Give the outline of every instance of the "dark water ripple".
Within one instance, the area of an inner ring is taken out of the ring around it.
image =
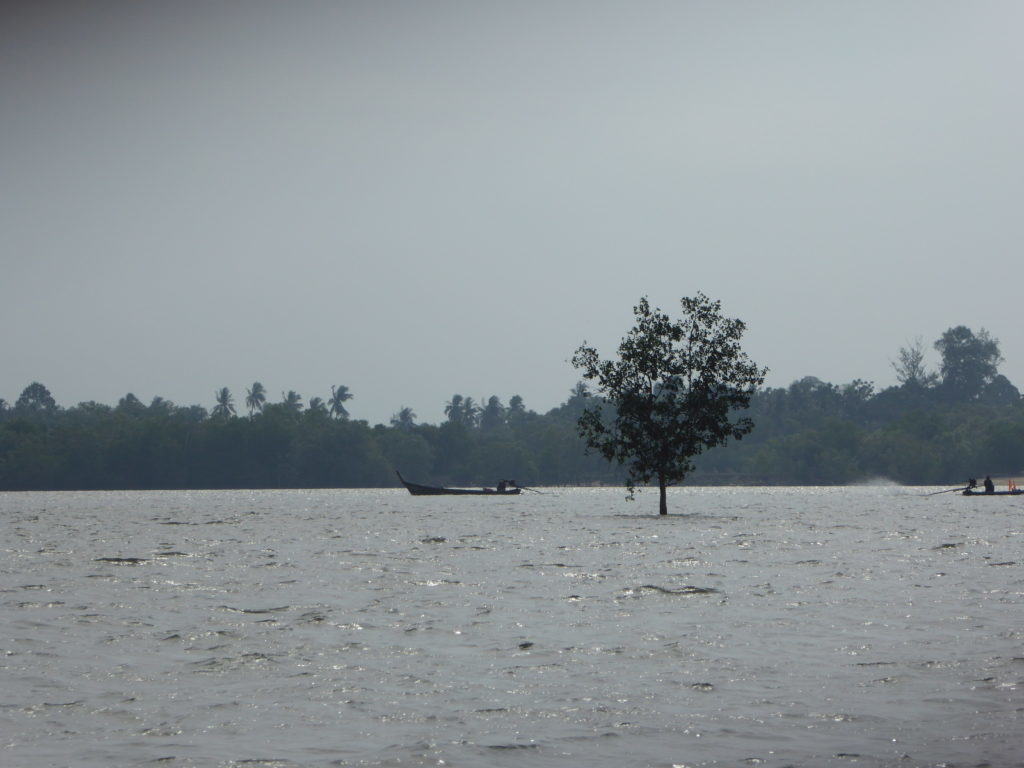
[[[1016,499],[921,498],[917,489],[866,487],[842,489],[696,489],[673,492],[668,519],[649,514],[653,493],[630,505],[619,490],[570,490],[505,499],[414,498],[395,491],[0,494],[0,765],[6,766],[644,766],[1024,766],[1024,580],[1020,566],[1024,511]]]

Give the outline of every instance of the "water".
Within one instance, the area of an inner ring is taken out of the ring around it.
[[[922,499],[920,489],[864,487],[829,489],[680,489],[670,494],[670,517],[658,518],[654,491],[629,504],[618,489],[580,489],[502,498],[410,497],[404,490],[255,492],[61,493],[0,494],[0,766],[27,766],[690,766],[1024,766],[1024,624],[1022,620],[1024,505],[1016,498],[966,499],[952,493]]]

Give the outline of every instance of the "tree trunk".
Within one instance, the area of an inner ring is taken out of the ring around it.
[[[660,494],[659,513],[662,515],[667,515],[667,507],[666,484],[663,477],[659,477],[659,488]]]

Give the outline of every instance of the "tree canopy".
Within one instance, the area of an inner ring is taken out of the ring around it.
[[[582,344],[571,360],[586,380],[596,383],[598,393],[612,409],[606,416],[600,403],[585,409],[578,419],[578,430],[590,448],[625,466],[627,487],[631,498],[637,485],[658,481],[660,514],[667,514],[666,488],[683,480],[694,468],[693,458],[707,449],[724,444],[729,438],[740,439],[754,427],[750,418],[736,418],[737,411],[745,409],[767,373],[748,358],[739,345],[746,324],[722,315],[720,303],[700,293],[681,299],[682,318],[675,321],[659,309],[652,309],[644,296],[634,308],[635,325],[620,342],[617,359],[602,360],[595,348]]]
[[[891,363],[900,385],[905,385],[921,387],[929,387],[934,386],[938,379],[937,374],[927,370],[923,345],[921,338],[917,337],[914,341],[899,350],[897,360]]]
[[[509,397],[452,395],[440,424],[420,423],[412,410],[398,409],[394,425],[374,425],[333,412],[326,388],[310,397],[306,408],[297,392],[285,391],[282,402],[266,403],[266,389],[256,382],[246,390],[246,415],[175,403],[157,395],[148,405],[129,392],[112,406],[91,401],[64,408],[42,383],[36,382],[0,401],[0,490],[212,488],[367,487],[396,485],[395,467],[412,480],[445,485],[487,485],[509,476],[526,485],[610,485],[630,482],[624,467],[593,450],[589,456],[577,423],[586,410],[601,406],[603,419],[611,426],[615,407],[584,380],[575,384],[562,403],[542,413],[530,409],[519,394]],[[1016,386],[989,366],[977,393],[967,401],[950,399],[953,367],[942,378],[930,374],[924,352],[932,350],[918,343],[917,375],[901,378],[899,384],[879,389],[863,379],[835,384],[809,374],[784,387],[757,388],[743,414],[758,424],[742,441],[708,449],[693,458],[686,482],[705,485],[740,484],[826,485],[880,479],[909,484],[946,484],[986,475],[1024,477],[1024,403]],[[976,348],[993,366],[1000,357],[983,344]],[[338,384],[329,394],[351,400],[351,392]],[[218,390],[210,408],[233,401]],[[952,334],[957,338],[990,337],[972,332]]]
[[[328,401],[329,410],[331,415],[340,419],[349,419],[349,413],[343,404],[354,397],[346,385],[336,385],[331,387],[331,395]]]
[[[997,340],[991,337],[984,328],[976,334],[963,325],[948,329],[934,344],[941,356],[942,390],[951,401],[964,402],[979,399],[985,386],[995,378],[998,364],[1002,362]]]
[[[21,393],[15,404],[15,409],[22,413],[53,413],[57,408],[56,403],[49,390],[42,384],[38,382],[32,382]]]
[[[251,415],[261,411],[264,407],[266,402],[266,391],[264,386],[257,380],[247,391],[245,403]]]

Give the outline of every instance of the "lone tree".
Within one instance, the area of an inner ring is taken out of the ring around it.
[[[752,396],[763,382],[767,369],[757,367],[738,346],[746,325],[740,320],[723,317],[720,304],[699,292],[695,297],[680,299],[684,317],[675,322],[658,308],[652,310],[645,296],[634,309],[636,324],[619,344],[619,360],[601,360],[596,349],[583,344],[576,351],[571,362],[586,379],[595,383],[598,395],[615,410],[606,420],[600,403],[587,407],[577,421],[578,430],[590,449],[598,450],[608,461],[616,460],[628,470],[626,483],[631,500],[638,485],[657,481],[660,492],[659,514],[667,514],[666,488],[679,482],[693,469],[692,459],[708,448],[724,444],[731,437],[739,440],[754,427],[750,418],[734,419],[735,411],[748,407]]]

